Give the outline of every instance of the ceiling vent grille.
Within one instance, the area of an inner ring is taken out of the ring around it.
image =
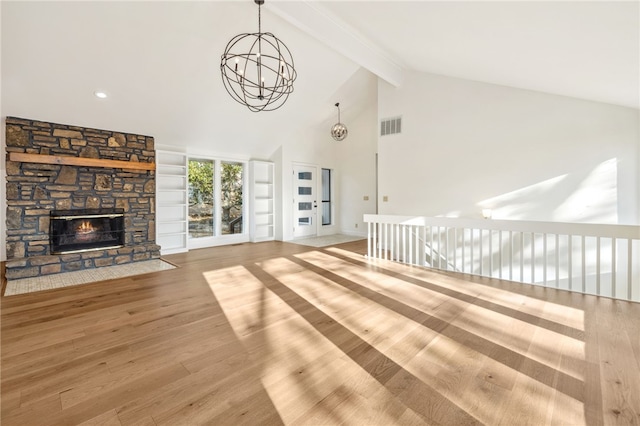
[[[383,136],[401,133],[402,123],[402,117],[395,117],[381,120],[380,131],[380,135]]]

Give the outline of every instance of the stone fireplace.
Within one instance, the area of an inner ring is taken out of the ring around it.
[[[7,210],[6,214],[7,244],[6,276],[8,280],[107,266],[159,258],[159,246],[155,244],[155,150],[153,137],[10,117],[6,118],[7,173]]]

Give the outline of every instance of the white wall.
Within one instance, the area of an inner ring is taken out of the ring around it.
[[[491,208],[495,219],[509,219],[640,224],[639,176],[639,110],[606,104],[429,74],[408,72],[403,87],[395,89],[383,82],[379,82],[379,118],[403,116],[403,134],[379,137],[379,210],[381,214],[409,214],[437,216],[481,217],[481,208]],[[382,196],[388,196],[388,202],[382,202]]]
[[[339,204],[341,208],[339,212],[340,232],[344,234],[366,236],[367,229],[363,219],[363,214],[374,214],[376,210],[376,177],[375,172],[376,166],[377,134],[377,104],[371,102],[358,116],[348,122],[349,135],[344,141],[338,143],[338,155],[340,159],[340,193]],[[368,200],[363,199],[368,196]]]

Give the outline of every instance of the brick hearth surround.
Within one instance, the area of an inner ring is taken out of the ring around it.
[[[160,257],[160,247],[155,244],[155,170],[48,164],[9,160],[11,153],[19,153],[147,163],[156,163],[153,137],[10,117],[6,117],[7,181],[7,210],[6,214],[7,246],[6,276],[7,280],[88,269],[146,260]],[[123,208],[125,213],[125,247],[58,255],[49,254],[49,215],[51,210],[85,209],[86,208]]]

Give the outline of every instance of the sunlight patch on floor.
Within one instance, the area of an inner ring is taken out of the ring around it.
[[[529,358],[550,368],[558,370],[579,380],[584,380],[583,372],[584,362],[584,342],[578,338],[583,328],[583,312],[576,309],[566,309],[564,318],[560,318],[558,305],[498,289],[494,291],[504,297],[493,301],[494,288],[487,288],[483,299],[491,303],[488,308],[460,302],[459,316],[453,318],[438,312],[438,297],[451,303],[454,298],[421,287],[394,277],[387,277],[380,280],[372,281],[364,274],[362,269],[345,261],[325,253],[315,251],[294,256],[339,275],[364,289],[370,289],[404,304],[408,308],[412,308],[441,319],[492,344]],[[572,360],[566,367],[560,367],[556,349],[562,345],[565,349],[564,356]],[[526,304],[531,307],[528,317],[519,318],[520,308]],[[581,327],[573,330],[561,323],[554,323],[554,318]],[[442,291],[457,291],[461,288],[453,285]],[[544,327],[540,320],[546,317],[550,318],[546,324],[550,329]],[[425,306],[424,301],[432,301],[437,300],[432,306]],[[467,287],[476,288],[472,283],[465,283]],[[406,315],[412,315],[413,310],[408,310]],[[535,344],[532,344],[532,336],[536,337]],[[558,331],[569,332],[569,336]],[[413,287],[408,293],[407,286]],[[494,324],[502,324],[499,329]],[[423,297],[415,297],[421,293]]]
[[[292,422],[311,423],[319,421],[325,423],[344,424],[363,419],[352,419],[355,405],[363,408],[355,411],[365,417],[368,424],[394,424],[399,417],[415,422],[420,418],[405,406],[397,401],[389,391],[355,362],[333,341],[328,338],[294,308],[297,301],[307,304],[294,296],[285,303],[281,291],[289,295],[291,290],[285,284],[290,280],[302,280],[300,276],[294,278],[299,268],[291,268],[290,261],[283,259],[267,261],[271,267],[261,263],[260,271],[266,271],[269,275],[259,278],[242,266],[206,272],[205,279],[221,306],[230,325],[250,356],[251,362],[260,366],[260,380],[286,425]],[[246,297],[242,303],[237,303],[238,286],[232,291],[226,283],[230,279],[240,282]],[[331,327],[330,323],[322,322],[318,325]],[[346,333],[344,342],[350,342]],[[346,299],[344,309],[349,307]],[[303,307],[301,311],[309,311]]]

